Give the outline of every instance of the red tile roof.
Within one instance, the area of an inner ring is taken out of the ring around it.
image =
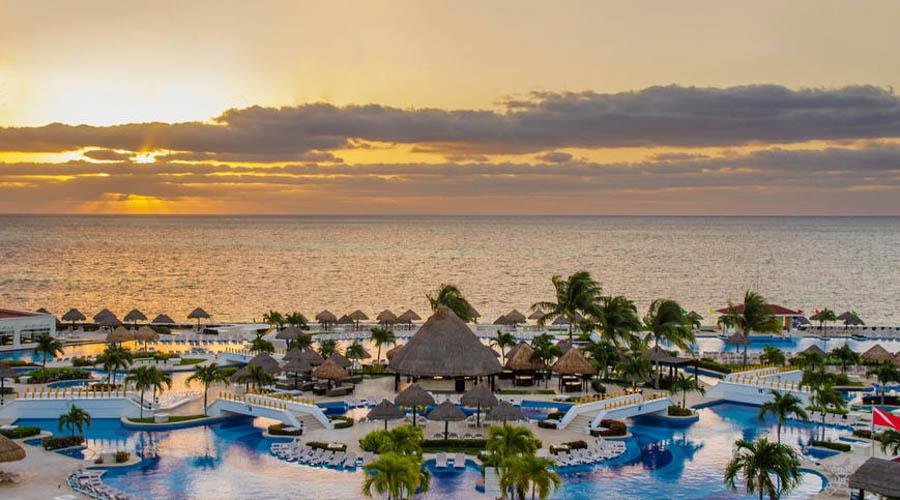
[[[40,315],[39,313],[35,313],[29,312],[12,310],[8,309],[0,309],[0,319],[11,318],[31,317]]]

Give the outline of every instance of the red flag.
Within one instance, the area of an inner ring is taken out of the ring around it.
[[[876,408],[873,411],[873,425],[890,427],[896,430],[900,430],[900,417],[888,413]]]

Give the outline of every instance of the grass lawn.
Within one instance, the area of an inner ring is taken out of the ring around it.
[[[173,423],[194,420],[206,417],[203,415],[180,415],[178,416],[169,416],[168,422],[164,423]],[[129,418],[128,421],[136,423],[154,423],[154,417],[147,417],[143,418]]]
[[[189,365],[193,365],[201,363],[206,360],[202,358],[181,358],[181,359],[178,365],[180,366]]]

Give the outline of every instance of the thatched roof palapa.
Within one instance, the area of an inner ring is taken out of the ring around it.
[[[134,340],[134,335],[127,329],[121,326],[118,326],[111,332],[107,335],[106,340],[107,342],[116,343],[120,343],[129,341]]]
[[[527,319],[525,315],[515,309],[512,310],[504,316],[515,324],[522,323],[526,323]]]
[[[398,317],[398,321],[403,322],[410,323],[414,321],[418,321],[421,320],[421,317],[411,309],[409,309]]]
[[[315,368],[312,373],[314,377],[321,379],[332,380],[342,380],[348,378],[348,373],[344,368],[330,358],[321,365]]]
[[[165,314],[158,314],[151,322],[151,324],[175,324],[176,322],[169,316]]]
[[[472,407],[493,407],[498,404],[498,400],[487,385],[483,384],[479,384],[472,389],[461,396],[460,403],[465,406]]]
[[[516,323],[504,315],[500,315],[493,323],[493,325],[504,326],[514,326]]]
[[[279,363],[270,355],[266,353],[260,353],[250,360],[248,364],[249,365],[262,367],[267,373],[272,374],[280,372],[281,370]]]
[[[331,323],[336,322],[338,318],[335,314],[331,312],[326,309],[318,313],[315,317],[316,321],[323,323]]]
[[[349,317],[347,314],[343,315],[338,319],[336,323],[339,324],[345,325],[347,324],[351,324],[349,325],[355,324],[354,320]]]
[[[109,327],[121,325],[121,321],[114,315],[110,314],[111,315],[105,315],[100,318],[96,323],[101,326],[109,326]]]
[[[499,421],[503,422],[516,421],[526,421],[527,419],[521,411],[520,409],[505,401],[500,401],[498,405],[484,418],[488,421]]]
[[[528,343],[522,343],[513,347],[514,351],[512,354],[507,356],[506,368],[515,371],[532,371],[544,369],[543,363],[534,357],[534,349]]]
[[[297,327],[292,325],[285,328],[277,333],[276,332],[275,338],[281,340],[294,340],[306,335],[304,331]]]
[[[246,366],[239,369],[232,374],[229,378],[230,381],[234,383],[238,382],[248,371],[247,367]]]
[[[402,406],[427,406],[435,403],[434,398],[418,384],[414,383],[409,386],[395,396],[395,404]]]
[[[544,315],[545,313],[539,310],[534,310],[528,317],[528,319],[533,320],[537,320],[541,319]]]
[[[124,321],[129,322],[146,321],[147,317],[138,309],[133,309],[128,312],[124,318]]]
[[[314,366],[322,364],[325,360],[318,353],[312,350],[302,350],[298,348],[295,348],[286,353],[283,359],[286,361],[299,360],[307,362]]]
[[[392,360],[395,355],[399,353],[402,348],[406,346],[404,345],[396,345],[396,346],[392,348],[385,353],[385,357],[386,357],[388,361]]]
[[[205,311],[202,308],[198,307],[191,312],[187,317],[189,319],[209,319],[210,315]]]
[[[107,317],[115,317],[115,315],[108,309],[105,308],[93,316],[93,318],[94,322],[99,323],[102,318]]]
[[[726,345],[748,345],[752,342],[740,332],[731,335],[725,340]]]
[[[881,495],[890,498],[896,498],[900,497],[900,481],[896,478],[900,477],[900,463],[884,459],[871,457],[854,472],[850,475],[848,484],[851,489],[859,489],[877,495]],[[866,494],[866,499],[870,496]]]
[[[824,356],[826,355],[825,351],[818,347],[818,346],[814,344],[800,352],[805,353],[815,353]]]
[[[286,361],[281,367],[281,370],[288,373],[308,373],[312,371],[313,367],[311,363],[307,360],[294,358]]]
[[[462,410],[449,400],[446,400],[431,411],[427,416],[429,420],[442,421],[447,422],[464,420],[466,416]]]
[[[337,352],[335,352],[329,356],[327,361],[331,361],[335,363],[344,368],[348,368],[352,366],[352,362],[349,359]]]
[[[391,311],[386,309],[378,314],[376,317],[376,320],[381,323],[393,323],[398,321],[398,317]]]
[[[356,310],[351,313],[350,313],[348,317],[354,321],[364,321],[369,319],[369,318],[363,311],[359,310]]]
[[[0,462],[11,462],[24,459],[26,455],[25,450],[16,442],[0,434]]]
[[[381,403],[372,408],[368,413],[366,418],[370,420],[394,420],[404,418],[405,413],[392,403],[386,399],[383,399]]]
[[[134,335],[135,340],[138,340],[144,342],[148,342],[157,340],[159,338],[159,334],[151,328],[145,325],[137,329]]]
[[[78,321],[85,321],[86,317],[78,309],[72,308],[66,314],[62,316],[62,320],[65,321],[75,322]]]
[[[469,327],[446,306],[439,306],[435,312],[420,328],[404,348],[395,354],[389,363],[390,368],[401,375],[422,376],[481,376],[499,373],[503,368],[490,350],[482,344]]]
[[[866,361],[873,361],[877,362],[884,361],[893,361],[893,355],[885,349],[879,344],[877,344],[862,354],[862,358]]]
[[[515,356],[516,353],[521,346],[526,345],[527,345],[527,343],[523,341],[521,341],[517,344],[516,344],[509,348],[509,349],[505,354],[506,359],[508,360]]]
[[[846,311],[837,317],[837,320],[841,321],[847,326],[862,326],[866,324],[860,319],[858,315],[850,311]]]
[[[552,365],[551,370],[556,373],[566,375],[591,375],[596,374],[597,370],[584,356],[579,349],[570,349]]]

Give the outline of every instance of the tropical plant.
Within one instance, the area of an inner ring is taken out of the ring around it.
[[[622,356],[615,367],[622,377],[626,378],[630,383],[633,390],[637,387],[638,382],[646,381],[650,376],[651,367],[649,361],[639,351],[629,351]]]
[[[58,355],[64,355],[64,350],[62,342],[46,333],[45,333],[35,338],[36,345],[34,348],[34,354],[42,356],[42,367],[46,367],[47,357],[54,358]]]
[[[337,347],[335,339],[324,339],[319,341],[319,347],[318,351],[321,356],[326,359],[337,351]]]
[[[699,383],[692,377],[686,376],[682,373],[678,373],[672,381],[669,392],[674,395],[682,394],[681,408],[686,407],[686,395],[690,392],[696,392],[702,395],[705,394],[705,389],[703,385]]]
[[[360,360],[369,357],[369,355],[361,344],[357,341],[353,341],[345,350],[345,356],[349,359]]]
[[[78,434],[83,434],[83,428],[91,426],[91,417],[89,413],[73,404],[72,404],[67,413],[61,414],[58,418],[58,430],[62,431],[65,427],[71,435],[77,428]]]
[[[290,349],[295,349],[293,348],[304,350],[308,349],[312,346],[313,340],[312,335],[307,334],[303,334],[294,339],[290,340]]]
[[[884,405],[884,398],[885,386],[893,382],[900,382],[900,372],[894,364],[879,364],[867,371],[866,376],[870,378],[874,376],[878,380],[879,384],[880,403]]]
[[[777,333],[781,331],[781,323],[773,314],[772,309],[763,296],[756,292],[747,289],[745,293],[741,311],[729,300],[728,305],[728,311],[723,317],[723,323],[729,323],[740,330],[747,339],[752,332],[763,333]],[[746,365],[747,347],[745,344],[743,364]]]
[[[490,344],[496,346],[501,352],[501,356],[504,366],[506,362],[506,352],[508,348],[512,347],[517,344],[516,337],[510,332],[505,332],[499,329],[498,328],[495,338],[491,339]]]
[[[550,372],[550,365],[554,359],[560,356],[561,352],[560,348],[553,343],[553,338],[548,334],[543,334],[534,338],[532,342],[533,353],[532,354],[532,360],[539,360],[543,365],[544,378],[545,382],[545,387],[549,386]]]
[[[822,415],[821,420],[822,440],[825,440],[825,420],[826,414],[841,411],[846,407],[847,403],[839,392],[829,383],[825,383],[820,385],[812,387],[812,393],[810,397],[810,403],[809,410],[818,412]]]
[[[599,309],[599,315],[603,320],[602,329],[604,337],[608,339],[617,347],[633,346],[634,338],[634,332],[640,331],[643,326],[639,318],[636,306],[632,301],[623,296],[614,296],[612,297],[604,297],[600,300]]]
[[[501,426],[491,426],[488,431],[486,442],[486,449],[488,453],[499,459],[498,462],[515,455],[524,454],[533,454],[538,448],[540,443],[535,437],[531,430],[522,426],[503,425]]]
[[[288,324],[304,330],[308,329],[308,321],[306,317],[301,313],[295,311],[285,316],[284,321]]]
[[[189,386],[191,382],[198,381],[203,384],[204,390],[204,415],[207,415],[208,397],[208,392],[211,385],[218,382],[228,384],[229,380],[225,372],[215,362],[205,366],[197,366],[191,376],[186,379],[185,383]]]
[[[763,352],[759,358],[761,363],[779,366],[784,366],[786,362],[786,356],[782,350],[773,346],[767,345],[763,347]]]
[[[838,360],[841,364],[841,372],[845,373],[848,365],[858,365],[861,361],[861,356],[856,352],[845,342],[842,346],[831,351],[830,356]]]
[[[386,496],[388,500],[397,500],[410,497],[417,491],[427,491],[430,484],[430,476],[417,457],[409,455],[403,455],[393,452],[389,452],[379,456],[378,458],[364,466],[366,474],[362,489],[363,494],[371,497],[373,491],[379,495]]]
[[[274,345],[269,341],[265,339],[263,333],[257,333],[255,337],[251,342],[249,347],[249,351],[257,354],[264,353],[273,353],[275,350]]]
[[[759,410],[758,417],[761,422],[767,414],[771,414],[777,418],[777,442],[781,443],[781,430],[784,423],[791,414],[795,415],[803,421],[807,421],[809,417],[802,405],[802,401],[791,393],[772,390],[771,393],[773,399],[762,404]]]
[[[240,383],[247,383],[251,384],[258,389],[265,386],[272,385],[275,381],[274,377],[267,372],[262,366],[256,365],[247,365],[245,372],[238,376],[237,381]]]
[[[144,395],[146,390],[155,386],[155,384],[160,383],[159,373],[156,367],[140,366],[129,371],[126,375],[125,380],[126,384],[131,383],[135,389],[140,392],[140,418],[143,418],[144,402]]]
[[[882,452],[888,452],[889,449],[892,455],[897,455],[900,451],[900,432],[893,429],[889,429],[884,432],[880,438]]]
[[[450,309],[461,319],[466,322],[473,322],[476,318],[476,312],[457,286],[452,284],[441,284],[433,294],[425,294],[430,304],[432,311],[436,311],[439,305],[444,305]]]
[[[725,484],[732,489],[737,489],[736,482],[739,475],[743,475],[745,488],[751,494],[757,493],[760,500],[766,496],[772,500],[790,492],[801,482],[799,458],[793,448],[763,438],[755,442],[744,439],[739,440],[735,443],[736,449],[734,456],[726,467],[724,477]]]
[[[104,370],[108,372],[108,380],[111,385],[115,382],[115,371],[129,368],[133,361],[133,354],[127,349],[118,345],[108,345],[102,353],[97,356],[97,360],[101,363]]]
[[[286,321],[284,315],[277,311],[271,310],[263,314],[263,322],[272,326],[280,328],[283,327]]]
[[[657,348],[661,340],[665,341],[685,351],[689,351],[691,343],[695,342],[695,336],[686,312],[676,301],[667,299],[657,299],[651,303],[647,314],[644,318],[644,323]],[[658,388],[661,375],[661,365],[656,361],[657,368],[654,387]]]
[[[828,308],[824,308],[816,313],[816,319],[819,323],[819,329],[823,331],[828,321],[829,322],[836,322],[837,318],[835,312]]]
[[[803,371],[800,383],[801,386],[807,386],[811,388],[829,384],[834,385],[836,381],[836,377],[834,374],[827,372],[823,366],[816,366],[803,370]]]
[[[377,354],[376,361],[380,361],[381,357],[382,346],[387,345],[396,345],[396,335],[392,330],[384,327],[373,327],[370,332],[370,338],[377,350]]]
[[[530,490],[531,500],[538,498],[545,500],[562,485],[561,477],[553,470],[554,462],[551,458],[542,458],[527,454],[506,458],[501,467],[500,486],[502,491],[514,491],[516,497],[523,500],[527,498],[526,493]]]
[[[607,379],[609,367],[616,364],[620,358],[620,354],[619,350],[608,337],[604,337],[598,342],[590,342],[586,349],[588,355],[602,372],[603,379]]]
[[[604,323],[600,304],[602,297],[602,288],[599,283],[592,278],[588,271],[579,271],[564,279],[558,275],[554,275],[551,279],[555,292],[555,302],[538,302],[532,305],[531,309],[535,311],[543,311],[543,316],[536,322],[540,326],[544,326],[546,322],[562,317],[568,320],[569,326],[569,339],[573,339],[573,327],[579,323],[579,317],[589,317],[596,318],[598,323],[603,327]]]
[[[824,368],[825,364],[825,358],[820,353],[812,351],[805,351],[793,355],[790,361],[791,365],[795,366],[802,369],[817,369]]]

